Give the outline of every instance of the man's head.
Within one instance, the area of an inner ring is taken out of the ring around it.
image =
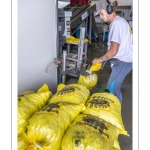
[[[112,3],[108,0],[106,0],[101,3],[100,4],[99,6],[98,4],[97,11],[95,14],[95,16],[100,15],[100,18],[105,22],[110,22],[110,16],[114,11],[114,7],[113,3]],[[116,0],[115,3],[116,5]]]

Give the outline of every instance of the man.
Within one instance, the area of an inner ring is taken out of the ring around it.
[[[102,63],[108,60],[110,61],[111,65],[111,73],[106,86],[105,92],[109,92],[112,93],[117,96],[120,101],[120,103],[122,103],[122,99],[121,88],[123,81],[132,68],[132,40],[131,29],[127,21],[123,18],[119,16],[115,13],[115,8],[117,4],[116,0],[113,4],[106,0],[99,5],[97,11],[95,15],[100,15],[100,18],[105,22],[106,22],[110,23],[109,28],[109,33],[107,45],[108,45],[108,49],[106,53],[101,57],[100,58],[96,58],[91,62],[94,64],[98,63]]]

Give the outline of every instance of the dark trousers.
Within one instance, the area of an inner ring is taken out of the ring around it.
[[[120,101],[121,104],[122,102],[122,98],[121,87],[124,80],[128,73],[131,71],[132,67],[132,63],[119,61],[119,62],[116,63],[118,64],[114,64],[111,68],[111,70],[112,68],[111,73],[106,86],[106,91],[110,91],[108,92],[112,93],[117,96]]]

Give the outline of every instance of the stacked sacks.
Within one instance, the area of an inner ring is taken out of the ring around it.
[[[90,97],[86,103],[86,107],[84,111],[83,110],[83,114],[90,115],[100,118],[116,127],[118,130],[118,134],[121,134],[129,136],[127,132],[124,127],[121,115],[121,105],[119,100],[114,94],[110,93],[102,92],[104,93],[96,93],[90,96]],[[116,147],[117,150],[119,150],[119,145],[118,138],[115,139],[113,147]]]
[[[17,150],[27,150],[25,149],[29,146],[28,145],[24,139],[23,136],[18,136]]]
[[[62,140],[61,146],[61,150],[103,150],[120,150],[120,148],[118,144],[116,148],[116,146],[117,138],[119,133],[117,128],[116,127],[101,119],[90,115],[79,114],[77,117],[70,126],[66,132]]]
[[[84,86],[82,85],[75,84],[71,84],[66,86],[65,86],[54,95],[53,96],[50,100],[48,104],[43,107],[32,116],[25,127],[23,132],[23,136],[25,140],[28,144],[28,146],[26,150],[33,149],[31,150],[38,149],[48,150],[50,149],[55,150],[59,150],[60,148],[62,137],[63,137],[65,132],[70,125],[73,121],[83,109],[84,106],[90,94],[89,90]]]
[[[94,72],[100,70],[102,66],[102,64],[100,63],[96,63],[96,64],[91,66],[90,69],[85,71],[86,72],[81,73],[80,77],[79,75],[78,84],[80,84],[85,85],[89,90],[93,90],[91,89],[97,84],[98,78],[97,74]]]
[[[44,84],[36,93],[33,91],[25,91],[19,94],[18,97],[18,135],[21,135],[24,127],[25,126],[28,119],[38,110],[44,106],[49,98],[51,93],[47,85],[48,84]]]
[[[86,108],[83,112],[83,113],[88,115],[92,115],[96,117],[100,118],[115,126],[119,129],[120,134],[128,135],[127,134],[127,132],[124,127],[121,115],[121,106],[120,102],[117,97],[113,94],[112,93],[108,93],[104,92],[105,93],[95,93],[92,95],[90,97],[87,101],[86,104]]]
[[[57,88],[57,92],[63,89],[66,85],[62,83],[61,83],[59,84],[58,84]]]
[[[24,139],[22,135],[24,129],[30,117],[37,111],[45,105],[49,98],[51,93],[47,85],[48,84],[44,84],[43,86],[39,88],[37,92],[31,91],[25,91],[18,94],[18,150],[24,150],[26,149],[28,145],[26,141]]]
[[[85,149],[88,150],[120,150],[120,146],[118,140],[118,136],[119,134],[128,135],[127,132],[124,127],[121,115],[121,105],[117,97],[111,93],[107,93],[103,92],[105,93],[96,93],[90,96],[85,105],[85,110],[82,111],[73,122],[68,129],[62,140],[61,146],[62,150],[70,150],[68,149],[77,150]]]
[[[89,97],[90,93],[86,86],[79,84],[69,84],[71,85],[63,86],[65,87],[60,90],[58,90],[58,92],[51,98],[50,103],[62,102],[66,102],[76,104],[81,104],[85,105],[86,102]]]
[[[62,102],[58,103],[52,103],[45,106],[39,111],[34,114],[30,119],[27,124],[23,133],[23,136],[25,140],[29,143],[28,150],[30,147],[34,147],[34,149],[38,148],[39,147],[45,150],[51,149],[54,150],[59,150],[61,141],[63,136],[65,132],[69,126],[79,113],[82,110],[83,106],[75,104],[68,103]]]

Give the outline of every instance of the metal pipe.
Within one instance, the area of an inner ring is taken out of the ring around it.
[[[63,58],[62,71],[62,83],[64,83],[65,85],[66,81],[66,60],[67,54],[66,50],[63,50]]]
[[[89,40],[89,44],[91,44],[91,39],[92,27],[92,15],[90,15],[89,18],[89,31],[88,36],[89,34],[88,38]]]
[[[89,42],[85,43],[84,44],[85,57],[84,63],[86,64],[87,58],[87,53],[88,43]]]
[[[82,67],[82,57],[84,45],[85,33],[85,28],[82,28],[81,26],[80,31],[80,41],[79,46],[78,59],[78,67],[80,71]]]
[[[60,46],[59,51],[59,57],[63,56],[62,55],[62,46]]]
[[[67,53],[70,53],[70,45],[71,44],[67,43]]]

